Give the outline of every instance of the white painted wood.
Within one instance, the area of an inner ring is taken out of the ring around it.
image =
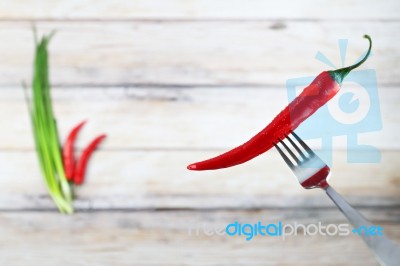
[[[282,210],[258,212],[192,212],[100,212],[80,213],[69,217],[47,212],[0,213],[0,232],[1,236],[0,263],[4,265],[26,265],[34,262],[41,265],[199,265],[331,265],[333,261],[335,265],[377,265],[376,260],[361,240],[356,235],[344,236],[303,236],[300,231],[296,237],[288,237],[284,240],[276,237],[256,237],[248,242],[242,237],[216,236],[207,236],[201,232],[197,235],[188,235],[189,226],[204,225],[210,228],[222,228],[235,221],[273,223],[281,220],[286,224],[303,223],[308,225],[320,221],[324,225],[332,222],[326,217],[331,217],[339,223],[345,223],[344,219],[334,217],[342,215],[337,211],[312,211],[308,217],[302,212]],[[381,223],[385,234],[397,241],[400,241],[400,233],[398,224]],[[334,251],[341,251],[339,255]]]
[[[70,85],[82,84],[86,85],[169,84],[243,85],[247,84],[283,86],[288,79],[316,75],[322,71],[332,69],[314,58],[318,51],[324,54],[336,65],[341,66],[338,39],[349,39],[346,61],[346,65],[354,62],[366,51],[368,43],[362,36],[367,33],[371,35],[374,43],[373,56],[359,69],[376,69],[379,85],[389,85],[398,84],[399,40],[397,34],[400,22],[384,22],[356,21],[351,23],[332,21],[315,22],[311,21],[294,21],[284,22],[283,29],[277,30],[274,22],[264,21],[234,22],[221,21],[191,22],[149,22],[143,21],[121,22],[107,22],[97,21],[92,22],[68,21],[64,22],[38,22],[39,33],[48,33],[54,29],[58,32],[50,44],[51,58],[51,78],[54,84]],[[19,86],[21,80],[30,81],[33,51],[33,41],[31,24],[27,22],[0,22],[0,40],[7,40],[0,43],[0,86],[10,85]]]
[[[363,215],[384,227],[386,235],[400,243],[399,216],[399,147],[397,106],[400,99],[398,87],[400,2],[396,0],[382,1],[314,1],[210,0],[84,1],[14,0],[0,2],[0,219],[0,265],[326,265],[377,265],[376,261],[358,237],[295,237],[286,239],[258,238],[247,243],[243,238],[188,236],[188,226],[195,224],[223,226],[236,220],[247,222],[264,222],[343,223],[347,221],[321,191],[302,189],[276,152],[272,151],[243,165],[219,171],[191,172],[185,169],[188,163],[215,155],[244,141],[266,125],[287,104],[285,83],[288,79],[316,74],[329,68],[313,58],[318,50],[338,65],[340,61],[337,39],[349,38],[347,64],[355,61],[366,48],[362,35],[368,32],[374,40],[373,55],[361,69],[377,69],[383,125],[383,131],[360,135],[360,143],[373,145],[383,150],[380,164],[350,164],[346,162],[345,139],[335,138],[333,174],[330,181]],[[31,79],[33,48],[31,20],[35,22],[40,33],[58,30],[50,46],[52,83],[60,85],[52,92],[62,138],[80,119],[90,119],[78,142],[79,149],[98,133],[105,132],[110,136],[91,160],[86,185],[76,190],[76,214],[69,216],[60,215],[47,195],[33,147],[32,135],[19,81]],[[318,141],[311,141],[312,147],[318,147]]]
[[[383,20],[398,19],[399,2],[395,0],[385,1],[365,1],[359,0],[348,1],[344,0],[334,1],[325,0],[321,1],[309,0],[298,1],[294,0],[277,1],[273,2],[258,0],[247,1],[243,0],[151,0],[141,1],[135,0],[127,1],[119,0],[109,1],[103,0],[99,1],[89,0],[82,1],[54,0],[37,1],[20,0],[2,1],[0,5],[0,19],[96,19],[103,20],[114,19],[118,20],[125,19],[243,19],[298,19],[311,20],[316,19],[321,20],[332,19],[339,20],[344,19],[352,21],[359,19],[379,19]]]
[[[95,136],[105,131],[109,136],[103,148],[109,150],[143,149],[202,150],[218,149],[217,153],[234,147],[249,139],[268,124],[288,103],[286,88],[282,87],[264,89],[251,87],[237,88],[208,88],[204,87],[190,88],[114,88],[54,88],[52,93],[59,130],[63,140],[73,126],[83,119],[89,119],[88,124],[84,127],[78,140],[78,148],[82,148]],[[22,88],[1,89],[0,101],[0,150],[32,150],[34,146],[31,127]],[[397,128],[400,122],[397,110],[400,99],[400,90],[394,87],[378,88],[383,128],[379,131],[359,134],[359,143],[370,145],[387,150],[396,150],[400,148],[400,139]],[[338,149],[348,148],[346,137],[336,136],[333,140],[333,148]],[[344,83],[342,90],[360,93],[364,91],[361,87],[357,87]],[[369,109],[368,101],[360,99],[360,108]],[[314,148],[320,148],[321,142],[317,139],[310,142]],[[332,112],[333,117],[338,117],[340,108]],[[333,101],[329,106],[338,106]]]
[[[85,185],[77,189],[77,208],[82,209],[134,209],[169,208],[267,208],[295,206],[333,206],[321,190],[304,190],[299,184],[288,168],[275,150],[242,165],[222,170],[214,171],[193,172],[186,169],[187,164],[196,160],[209,157],[216,152],[198,151],[100,151],[96,152],[90,163]],[[400,191],[400,178],[398,174],[398,152],[383,152],[381,164],[350,164],[346,162],[346,152],[335,151],[330,183],[354,204],[365,206],[398,206]],[[53,209],[53,204],[48,200],[34,151],[27,152],[0,152],[0,186],[2,190],[0,197],[0,209],[5,210],[36,209]]]
[[[82,148],[97,134],[106,132],[109,136],[104,149],[214,149],[227,150],[244,142],[266,126],[288,103],[286,88],[275,89],[243,88],[205,88],[199,87],[190,89],[124,88],[56,89],[52,91],[55,110],[62,139],[67,135],[71,128],[81,120],[88,119],[89,123],[83,129],[77,147]],[[0,133],[0,148],[4,150],[26,150],[34,147],[27,108],[21,88],[1,89],[0,100],[0,124],[3,129]],[[371,145],[383,149],[400,149],[400,138],[397,132],[400,121],[396,111],[400,100],[400,91],[394,88],[379,88],[380,106],[383,128],[379,131],[359,134],[359,143]],[[347,148],[346,137],[334,137],[333,146],[336,150]],[[344,84],[343,91],[363,92],[362,88]],[[313,147],[320,147],[320,142],[316,140],[311,143]],[[340,108],[335,108],[339,111],[332,111],[333,117],[338,117]],[[19,141],[14,141],[17,134]],[[361,105],[369,103],[360,101]],[[330,106],[338,106],[332,102]]]

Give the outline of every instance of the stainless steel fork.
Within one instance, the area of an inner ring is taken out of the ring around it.
[[[354,227],[356,229],[361,228],[368,231],[373,225],[357,211],[327,183],[327,179],[331,170],[293,131],[291,134],[294,138],[290,136],[286,136],[286,141],[281,139],[274,145],[286,163],[290,168],[299,181],[302,186],[307,189],[316,188],[322,188]],[[370,249],[374,253],[380,264],[389,266],[400,265],[400,247],[382,234],[371,235],[364,232],[364,234],[359,234]]]

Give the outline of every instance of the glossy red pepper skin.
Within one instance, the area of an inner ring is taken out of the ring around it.
[[[76,169],[74,177],[74,181],[75,185],[80,185],[84,182],[84,178],[88,162],[91,156],[91,155],[101,142],[106,138],[106,134],[102,134],[97,137],[84,149],[80,158],[77,163]]]
[[[77,125],[72,129],[67,137],[66,141],[64,143],[62,150],[62,154],[64,166],[64,168],[67,180],[72,181],[74,176],[75,165],[74,148],[76,138],[81,129],[87,121],[83,121]]]
[[[339,91],[343,79],[350,71],[363,63],[369,55],[372,45],[370,37],[366,35],[364,37],[368,39],[370,43],[369,49],[365,57],[358,63],[352,66],[332,71],[324,71],[315,78],[310,85],[305,88],[300,95],[295,98],[291,103],[274,118],[272,122],[247,142],[227,152],[213,158],[203,161],[191,164],[187,168],[190,170],[212,170],[234,166],[245,162],[269,150],[280,139],[284,139],[289,133],[295,129],[305,120],[325,104]]]
[[[321,72],[310,85],[303,90],[301,94],[294,99],[291,103],[274,118],[272,122],[247,142],[225,153],[211,159],[189,165],[187,169],[194,170],[210,170],[229,167],[243,163],[267,151],[274,146],[275,142],[280,139],[284,139],[290,132],[297,128],[300,124],[334,96],[339,91],[340,87],[331,77],[328,72]]]

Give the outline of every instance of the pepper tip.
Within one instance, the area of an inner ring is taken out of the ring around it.
[[[197,168],[195,164],[191,164],[187,166],[187,169],[190,170],[196,170],[196,168]]]

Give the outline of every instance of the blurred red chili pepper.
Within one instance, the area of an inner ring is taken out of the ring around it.
[[[363,37],[369,40],[369,48],[364,58],[358,63],[348,67],[330,71],[325,71],[318,75],[309,86],[304,89],[301,94],[294,99],[291,103],[274,118],[272,122],[247,142],[223,154],[207,160],[191,164],[187,168],[190,170],[211,170],[229,167],[243,163],[265,152],[274,146],[274,143],[284,138],[310,116],[326,103],[339,91],[342,82],[344,78],[350,71],[359,66],[367,59],[370,53],[372,45],[371,39],[367,34]]]
[[[88,161],[90,157],[93,152],[98,146],[106,137],[106,136],[107,135],[103,134],[95,138],[84,150],[80,158],[77,163],[74,176],[74,182],[76,185],[80,185],[84,182],[84,178],[87,166]]]
[[[74,147],[76,138],[79,132],[83,126],[86,122],[86,120],[80,123],[73,128],[68,135],[66,140],[62,149],[62,153],[65,172],[67,180],[72,181],[74,177],[75,162],[74,153]]]

